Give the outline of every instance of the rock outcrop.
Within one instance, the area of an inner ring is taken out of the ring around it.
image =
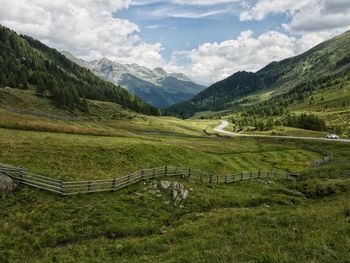
[[[153,182],[149,184],[149,186],[144,189],[148,191],[149,193],[158,197],[164,196],[170,199],[171,200],[166,202],[169,204],[173,202],[175,206],[182,208],[184,207],[184,204],[189,195],[190,191],[193,191],[193,189],[186,189],[184,185],[178,182],[161,181],[159,182],[153,181]]]
[[[1,196],[4,196],[8,194],[12,191],[17,187],[17,184],[8,176],[0,172],[0,192]]]

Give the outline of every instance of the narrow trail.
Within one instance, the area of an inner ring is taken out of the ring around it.
[[[263,135],[247,134],[243,134],[231,132],[224,130],[229,124],[229,122],[225,120],[221,120],[221,124],[215,127],[214,130],[216,132],[225,135],[235,137],[251,137],[270,138],[278,138],[289,139],[294,140],[292,139],[307,140],[319,141],[336,142],[341,142],[350,143],[350,139],[343,139],[333,140],[325,138],[310,137],[290,136],[279,136]]]

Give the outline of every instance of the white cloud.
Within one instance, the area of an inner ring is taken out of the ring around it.
[[[242,1],[243,0],[132,0],[132,5],[140,6],[143,5],[148,5],[156,3],[168,3],[181,5],[194,6],[209,6],[221,4],[234,3]]]
[[[294,14],[290,23],[286,28],[291,32],[307,33],[312,32],[326,32],[331,33],[331,35],[339,34],[339,33],[344,31],[350,27],[350,1],[338,0],[310,0],[304,7]]]
[[[248,6],[247,10],[243,11],[240,16],[241,21],[252,20],[261,20],[265,18],[267,14],[272,13],[283,13],[288,12],[289,14],[293,14],[299,10],[304,6],[311,0],[258,0],[256,4],[252,7]]]
[[[182,18],[187,18],[198,19],[202,18],[216,15],[225,13],[228,11],[224,9],[222,10],[218,10],[203,12],[187,11],[183,12],[174,12],[172,11],[167,13],[166,15],[167,17]]]
[[[225,78],[237,71],[247,70],[250,71],[256,71],[272,61],[277,61],[295,55],[295,48],[297,43],[297,39],[275,31],[266,32],[255,38],[252,31],[243,31],[237,39],[229,40],[218,43],[206,43],[201,45],[196,49],[189,52],[175,52],[168,66],[167,70],[172,71],[183,71],[196,81],[206,84],[210,84],[214,82]],[[178,65],[181,59],[189,61],[188,65],[180,66]]]
[[[240,1],[242,0],[170,0],[170,2],[172,2],[176,4],[189,5],[205,6],[221,4],[230,3],[235,3]]]
[[[290,16],[291,22],[284,27],[292,33],[329,32],[329,35],[334,35],[349,28],[350,24],[350,0],[293,0],[258,0],[254,6],[245,8],[245,10],[241,12],[240,17],[241,21],[254,20],[262,20],[270,13],[284,13]]]
[[[132,0],[120,0],[116,1],[110,0],[63,0],[57,1],[35,0],[0,0],[0,23],[9,27],[20,33],[28,34],[43,41],[47,44],[60,50],[67,50],[84,59],[94,59],[102,57],[106,57],[124,63],[137,63],[141,65],[146,65],[150,67],[158,66],[164,63],[160,54],[162,47],[160,43],[152,44],[148,44],[143,42],[138,34],[139,30],[139,26],[125,19],[114,18],[113,13],[128,7]]]
[[[150,25],[146,26],[147,29],[151,29],[150,30],[159,28],[160,26],[156,24],[152,25]]]

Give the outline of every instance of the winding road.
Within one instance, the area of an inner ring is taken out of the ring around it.
[[[229,124],[229,122],[225,120],[221,120],[221,124],[214,128],[214,131],[220,134],[227,135],[225,136],[240,137],[254,137],[273,138],[278,138],[293,139],[312,140],[322,141],[341,142],[345,142],[350,143],[350,139],[343,139],[333,140],[325,138],[309,137],[289,136],[278,136],[264,135],[246,134],[242,134],[231,132],[224,130]]]

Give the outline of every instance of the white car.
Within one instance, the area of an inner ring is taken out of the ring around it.
[[[327,137],[327,139],[334,139],[339,140],[340,138],[338,135],[334,134],[328,134]]]

